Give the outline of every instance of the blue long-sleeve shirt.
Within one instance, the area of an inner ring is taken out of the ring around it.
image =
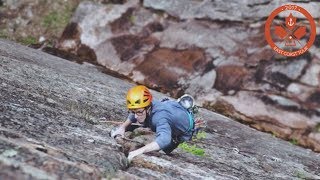
[[[154,100],[152,103],[152,107],[150,115],[145,121],[145,126],[150,127],[152,131],[156,132],[156,138],[155,140],[158,144],[162,150],[170,146],[173,137],[178,139],[178,141],[185,141],[190,140],[192,136],[193,120],[190,122],[188,111],[179,104],[178,102],[170,100],[161,102]],[[130,114],[128,118],[134,123],[138,121],[134,118],[134,114]]]

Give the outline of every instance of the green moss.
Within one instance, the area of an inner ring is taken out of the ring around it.
[[[190,145],[185,142],[184,142],[180,144],[179,145],[178,147],[185,151],[198,156],[204,156],[205,154],[205,153],[204,149],[200,148],[195,145]]]
[[[293,139],[290,140],[290,143],[294,145],[297,145],[298,144],[298,140],[293,138]]]
[[[294,175],[296,177],[300,179],[306,179],[306,175],[302,172],[298,171],[296,171]]]
[[[199,131],[193,139],[194,140],[201,140],[206,138],[206,132],[202,131],[200,131],[200,133]]]

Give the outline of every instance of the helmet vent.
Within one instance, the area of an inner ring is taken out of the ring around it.
[[[141,104],[140,99],[136,101],[135,100],[135,104],[140,104],[140,102]]]

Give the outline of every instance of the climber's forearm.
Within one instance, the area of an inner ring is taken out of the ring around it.
[[[160,150],[160,147],[157,142],[154,141],[134,151],[131,151],[128,156],[129,161],[133,160],[131,159],[134,158],[136,156],[140,155],[144,153],[153,151]]]

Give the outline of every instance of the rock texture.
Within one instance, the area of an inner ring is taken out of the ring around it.
[[[190,143],[204,149],[205,156],[197,156],[180,149],[175,150],[172,155],[168,156],[161,152],[149,153],[135,158],[130,166],[125,156],[125,148],[130,147],[129,142],[136,146],[140,146],[147,142],[151,135],[146,132],[136,132],[141,135],[132,139],[127,139],[122,145],[109,137],[108,133],[114,126],[100,121],[110,120],[119,122],[126,117],[125,102],[124,98],[126,92],[133,84],[107,75],[99,71],[100,68],[86,63],[81,65],[58,58],[8,41],[0,40],[0,126],[0,179],[107,179],[113,177],[123,179],[234,179],[320,179],[320,156],[316,153],[291,144],[268,134],[257,131],[223,116],[201,108],[199,115],[209,122],[205,138],[196,140]],[[152,91],[156,99],[166,97],[162,94]]]
[[[239,121],[249,123],[252,127],[273,133],[287,140],[294,139],[301,145],[320,151],[319,127],[320,121],[319,83],[320,77],[319,31],[314,45],[307,53],[302,56],[294,58],[281,57],[271,50],[264,37],[264,30],[265,20],[273,10],[283,4],[294,3],[307,9],[316,21],[320,16],[319,3],[314,1],[272,1],[268,0],[256,1],[202,1],[186,0],[170,1],[146,0],[142,1],[127,1],[122,4],[111,4],[103,5],[91,2],[84,2],[79,5],[59,41],[58,48],[73,53],[104,66],[130,78],[136,82],[144,84],[164,92],[169,92],[173,97],[177,97],[184,93],[188,93],[194,96],[199,104],[205,107],[233,117]],[[298,16],[298,21],[307,22],[303,17]],[[286,17],[280,13],[281,18]]]

